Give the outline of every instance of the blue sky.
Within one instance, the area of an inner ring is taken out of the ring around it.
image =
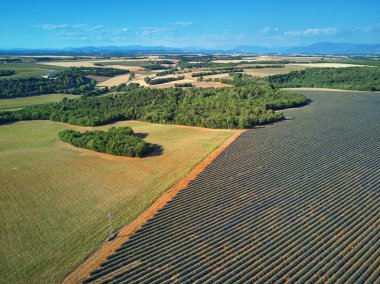
[[[361,43],[380,43],[380,0],[342,1],[326,0],[310,1],[284,1],[244,1],[240,0],[226,1],[195,0],[191,1],[164,1],[113,0],[103,1],[95,0],[89,1],[73,0],[57,1],[20,0],[18,1],[4,1],[1,5],[0,30],[0,48],[58,48],[88,46],[159,45],[177,47],[186,47],[227,48],[242,45],[252,45],[272,47],[305,45],[321,41]]]

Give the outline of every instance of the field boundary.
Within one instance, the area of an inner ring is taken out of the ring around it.
[[[192,169],[184,178],[180,180],[171,188],[165,192],[145,210],[133,221],[119,230],[118,235],[113,241],[107,242],[100,248],[92,254],[63,280],[62,284],[75,283],[81,283],[82,280],[88,276],[91,271],[95,269],[111,254],[123,243],[127,241],[131,235],[139,229],[162,208],[182,189],[186,188],[190,181],[194,180],[200,172],[201,172],[221,153],[246,130],[237,130],[215,150]]]

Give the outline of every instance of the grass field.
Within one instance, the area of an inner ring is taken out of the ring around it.
[[[1,64],[0,62],[0,70],[15,70],[16,74],[9,76],[1,76],[0,79],[6,79],[22,77],[33,76],[38,76],[43,75],[50,72],[57,71],[63,68],[63,67],[58,66],[54,66],[36,63],[13,63]]]
[[[71,99],[75,98],[79,98],[81,96],[76,95],[66,94],[45,94],[47,95],[42,95],[36,96],[26,97],[7,99],[0,99],[0,111],[4,111],[7,110],[7,111],[19,109],[28,106],[43,104],[47,103],[56,102],[61,100],[65,97]]]
[[[2,245],[0,259],[0,283],[58,283],[106,239],[108,231],[107,218],[108,211],[113,213],[115,227],[120,227],[132,221],[149,205],[180,178],[186,175],[194,165],[198,163],[233,133],[233,131],[213,130],[136,122],[123,122],[116,125],[129,125],[147,141],[161,145],[164,152],[160,155],[139,159],[115,157],[78,149],[57,140],[57,133],[70,126],[64,124],[47,121],[28,121],[0,126],[0,215],[0,240]],[[110,126],[99,127],[104,130]]]
[[[379,94],[362,92],[298,90],[313,101],[310,105],[300,108],[283,110],[290,120],[247,131],[240,136],[185,188],[112,254],[92,274],[84,283],[148,283],[152,284],[175,283],[363,283],[380,284],[380,221],[379,217],[380,191],[380,159]]]

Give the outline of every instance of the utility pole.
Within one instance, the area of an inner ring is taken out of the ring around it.
[[[109,238],[111,238],[113,233],[112,220],[112,216],[111,212],[108,213],[109,227]]]

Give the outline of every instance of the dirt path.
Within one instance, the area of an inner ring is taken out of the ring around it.
[[[141,227],[144,223],[155,215],[158,210],[165,206],[165,204],[173,198],[178,192],[186,187],[190,181],[195,179],[198,174],[207,166],[226,148],[246,130],[237,130],[234,134],[221,144],[221,146],[214,151],[207,157],[190,171],[190,173],[184,178],[176,183],[172,188],[167,191],[160,197],[137,218],[128,225],[122,228],[119,232],[117,238],[112,241],[106,243],[98,250],[91,255],[84,262],[65,278],[62,283],[66,284],[71,283],[81,283],[81,281],[88,276],[91,271],[98,267],[101,263],[105,261],[107,256],[113,253],[120,245],[128,240],[131,234],[132,234]]]

